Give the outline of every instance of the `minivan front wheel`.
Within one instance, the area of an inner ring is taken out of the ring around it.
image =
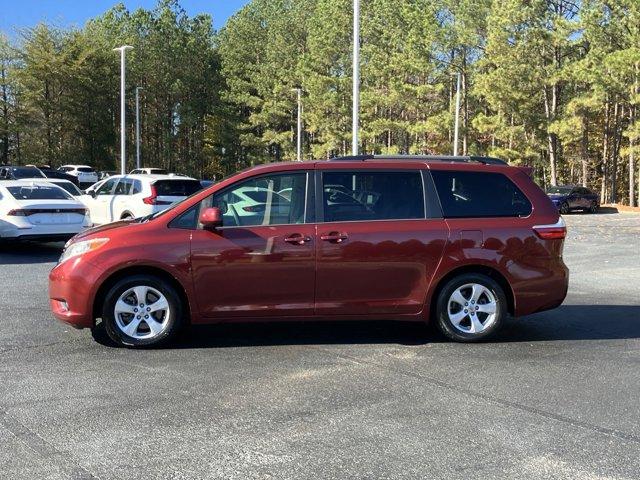
[[[437,325],[444,335],[453,340],[461,342],[470,342],[477,341],[487,338],[500,328],[507,314],[507,305],[505,293],[498,283],[490,277],[480,274],[462,274],[449,281],[442,289],[438,297],[436,310],[437,320]]]
[[[113,341],[121,345],[138,347],[147,346],[156,346],[166,342],[175,335],[179,328],[182,317],[182,311],[180,298],[173,287],[162,279],[147,275],[136,275],[119,280],[109,291],[105,298],[102,310],[102,318],[106,332]]]

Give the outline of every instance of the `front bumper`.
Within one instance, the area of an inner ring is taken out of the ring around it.
[[[83,260],[82,255],[68,260],[52,269],[49,276],[49,291],[50,305],[53,315],[59,320],[69,324],[76,328],[90,328],[94,325],[93,302],[95,293],[94,286],[98,284],[101,272],[91,264]]]

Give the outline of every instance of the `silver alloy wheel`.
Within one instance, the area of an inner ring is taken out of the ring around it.
[[[447,306],[447,310],[448,318],[453,327],[461,332],[475,334],[483,332],[495,323],[497,314],[497,303],[496,298],[492,292],[485,286],[477,283],[469,283],[459,287],[453,292],[448,301]]]
[[[162,293],[153,287],[145,286],[137,286],[128,289],[120,295],[115,305],[114,316],[118,328],[126,335],[135,339],[150,339],[158,336],[166,330],[171,312],[168,301]]]

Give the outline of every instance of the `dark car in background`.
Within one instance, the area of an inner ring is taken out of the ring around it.
[[[42,178],[46,178],[45,176],[38,168],[30,166],[2,166],[0,169],[0,180],[18,180],[23,179]]]
[[[43,168],[38,169],[43,173],[45,177],[49,178],[54,179],[66,180],[71,182],[78,187],[79,185],[78,177],[71,175],[61,171],[51,169]]]
[[[599,196],[595,193],[584,187],[576,186],[557,186],[548,188],[547,194],[562,215],[575,210],[580,210],[592,213],[596,213],[599,208]]]

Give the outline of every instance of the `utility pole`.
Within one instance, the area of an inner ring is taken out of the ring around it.
[[[297,161],[302,161],[302,89],[299,85],[294,89],[297,93]]]
[[[121,149],[120,147],[121,155],[121,173],[122,175],[126,174],[126,136],[125,107],[126,109],[125,100],[125,91],[126,59],[126,51],[134,47],[125,45],[114,49],[114,51],[120,51],[121,57]]]
[[[139,99],[139,92],[144,88],[137,86],[136,89],[136,168],[139,169],[141,168],[140,151],[140,122],[139,118],[140,114]]]
[[[453,156],[458,156],[459,132],[459,121],[461,88],[461,72],[458,72],[457,75],[456,103],[454,134]]]
[[[359,151],[359,140],[358,136],[359,122],[359,101],[360,79],[359,63],[360,51],[360,36],[359,32],[360,26],[360,0],[353,0],[353,74],[352,125],[352,155],[358,155]]]

